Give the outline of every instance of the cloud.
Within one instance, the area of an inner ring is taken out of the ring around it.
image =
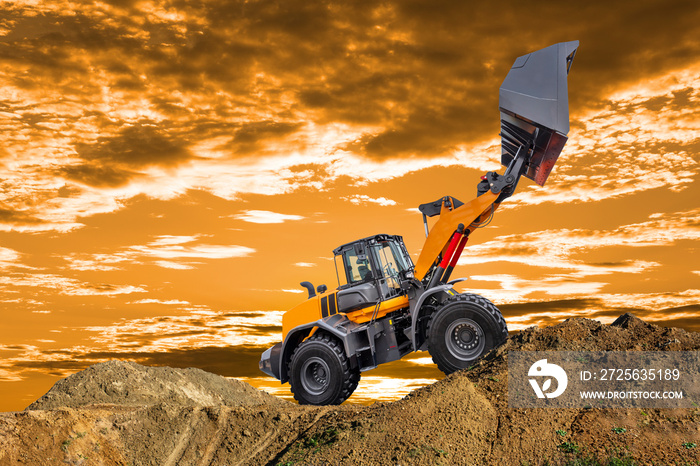
[[[248,201],[251,209],[278,204],[293,213],[289,203],[253,203],[265,196],[318,196],[365,205],[401,205],[430,173],[457,167],[482,172],[499,168],[498,88],[515,57],[564,39],[581,39],[581,48],[569,79],[572,131],[545,190],[524,184],[503,208],[537,205],[572,204],[570,216],[583,212],[575,204],[608,201],[595,225],[617,225],[607,209],[642,193],[663,203],[683,198],[691,206],[646,218],[652,207],[622,214],[622,226],[525,232],[531,223],[521,222],[516,234],[499,236],[466,250],[462,264],[486,264],[471,280],[478,290],[499,295],[506,306],[533,303],[531,319],[513,311],[513,326],[566,318],[565,300],[572,306],[570,314],[609,317],[624,308],[635,309],[662,323],[660,309],[668,309],[672,321],[689,325],[697,298],[691,290],[641,295],[611,293],[613,277],[659,276],[697,242],[697,210],[690,203],[698,177],[700,14],[693,1],[566,4],[562,2],[539,10],[526,3],[394,2],[189,2],[41,2],[20,0],[0,4],[0,126],[4,132],[0,160],[0,227],[9,248],[0,249],[1,285],[7,307],[25,305],[27,312],[54,312],[53,318],[69,308],[38,295],[117,296],[133,311],[203,309],[166,295],[137,300],[147,286],[115,278],[135,264],[190,271],[209,261],[250,257],[258,252],[255,244],[220,244],[206,236],[160,236],[105,245],[123,233],[98,237],[108,213],[138,211],[131,199],[185,200],[194,192],[206,192],[218,204]],[[103,358],[124,357],[148,345],[137,357],[157,364],[190,361],[224,370],[229,343],[238,346],[246,373],[255,374],[257,353],[279,329],[279,323],[238,323],[198,316],[188,320],[166,319],[116,322],[127,332],[93,328],[99,338],[64,355],[26,348],[25,366],[64,373]],[[316,220],[314,216],[250,210],[239,212],[237,220],[275,224]],[[45,251],[66,258],[66,268],[53,274],[55,262],[40,262]],[[495,261],[509,261],[508,274],[488,274]],[[693,276],[681,271],[673,286],[691,288]],[[282,300],[286,293],[305,293],[268,283]],[[385,194],[375,184],[409,187]],[[105,281],[85,278],[94,271],[108,271]],[[21,262],[47,268],[26,274]],[[242,238],[256,228],[240,222]],[[323,216],[332,228],[335,213]],[[240,342],[237,333],[256,337]],[[219,218],[236,211],[214,212]],[[609,299],[611,304],[585,298]]]
[[[298,215],[283,214],[274,212],[258,210],[247,210],[233,216],[233,218],[245,221],[245,222],[261,224],[277,224],[287,221],[303,220],[305,217]]]
[[[199,310],[184,316],[165,316],[137,319],[122,319],[109,325],[75,328],[69,329],[89,335],[88,341],[82,344],[54,349],[50,346],[46,348],[40,348],[34,345],[23,345],[11,347],[0,345],[0,351],[11,349],[14,353],[4,359],[4,367],[9,368],[0,370],[0,377],[6,376],[6,380],[22,380],[30,370],[64,377],[95,363],[113,359],[132,360],[149,365],[166,365],[174,367],[197,367],[226,376],[246,377],[259,375],[258,362],[263,351],[281,338],[281,312],[215,312]]]
[[[76,279],[54,274],[30,274],[10,273],[4,276],[0,276],[0,286],[8,287],[17,287],[42,288],[55,290],[62,294],[72,296],[108,296],[147,292],[141,286],[83,282]]]
[[[187,301],[184,301],[175,299],[166,301],[157,299],[150,298],[148,299],[143,299],[127,303],[128,304],[151,304],[174,305],[187,305],[191,304]]]
[[[18,252],[10,248],[0,247],[0,269],[5,269],[19,265],[21,254]]]
[[[57,174],[65,176],[65,178],[94,187],[107,187],[112,188],[125,185],[135,178],[142,175],[140,173],[108,166],[101,166],[96,164],[84,163],[86,164],[70,165],[61,167]]]
[[[257,152],[267,146],[270,140],[281,138],[295,132],[304,125],[300,122],[277,122],[269,120],[257,122],[247,123],[241,126],[236,132],[231,142],[236,154],[249,154]]]
[[[308,268],[315,267],[316,265],[315,263],[303,262],[298,262],[294,264],[294,265],[298,267]]]
[[[154,261],[153,263],[158,266],[162,268],[178,270],[191,270],[196,268],[195,266],[182,263],[178,263],[169,261]]]
[[[209,260],[226,259],[248,257],[257,251],[253,248],[236,245],[215,245],[203,243],[198,243],[200,236],[181,236],[163,235],[157,237],[152,241],[144,245],[134,245],[122,248],[110,254],[72,254],[64,257],[71,269],[85,271],[106,271],[122,269],[126,264],[153,264],[163,268],[185,270],[194,268],[202,260]]]
[[[681,38],[697,37],[698,23],[680,1],[661,7],[640,4],[619,9],[594,4],[575,11],[578,21],[560,21],[576,8],[565,4],[537,13],[518,3],[508,4],[509,18],[485,4],[474,8],[443,2],[434,12],[414,4],[270,5],[214,1],[203,7],[197,2],[92,4],[15,2],[2,4],[4,42],[0,44],[4,73],[0,78],[0,125],[4,128],[2,205],[0,229],[23,232],[70,231],[83,226],[79,219],[124,208],[123,200],[142,195],[169,200],[195,188],[231,200],[250,193],[271,195],[307,189],[323,190],[342,178],[356,187],[436,166],[464,166],[484,170],[498,168],[497,89],[515,57],[568,36],[581,39],[582,49],[569,82],[574,123],[571,138],[546,190],[522,190],[512,204],[595,200],[663,187],[682,189],[692,181],[696,124],[698,43]],[[648,18],[673,17],[673,33],[661,22],[650,28]],[[321,175],[296,167],[324,167]],[[512,32],[506,37],[488,32],[505,28]]]
[[[568,274],[547,274],[543,277],[535,279],[526,279],[506,274],[493,274],[491,275],[476,275],[470,276],[468,281],[463,284],[465,291],[492,297],[502,303],[516,303],[524,301],[534,294],[542,294],[553,297],[589,296],[598,294],[608,283],[599,281],[584,281],[580,279],[574,279]],[[498,284],[498,288],[479,288],[479,282],[489,283],[494,282]]]
[[[24,226],[29,227],[41,227],[44,221],[25,212],[8,209],[0,209],[0,222],[20,228]]]
[[[280,292],[297,294],[304,293],[307,291],[304,289],[256,289],[253,291],[269,292],[273,292],[278,293]]]
[[[216,312],[200,310],[184,316],[164,316],[130,320],[124,319],[111,325],[86,327],[82,330],[96,333],[91,339],[97,346],[125,350],[133,349],[133,344],[138,344],[141,351],[156,352],[181,348],[252,346],[262,346],[278,341],[281,337],[281,318],[282,312],[270,311],[263,314],[250,314],[242,312]]]
[[[203,259],[220,259],[242,257],[246,257],[255,252],[253,248],[243,246],[231,245],[217,245],[201,244],[185,246],[181,245],[168,245],[148,244],[144,246],[135,245],[128,248],[129,252],[140,254],[147,257],[154,257],[164,259],[186,259],[190,258]]]
[[[649,220],[644,222],[626,225],[610,230],[561,229],[540,231],[523,234],[500,236],[493,240],[465,249],[458,263],[462,265],[499,261],[513,262],[551,269],[562,269],[571,271],[569,277],[582,277],[618,273],[637,273],[659,265],[659,263],[632,259],[611,263],[588,262],[573,257],[595,249],[614,247],[635,247],[670,246],[681,240],[700,240],[700,226],[697,221],[700,209],[695,209],[690,211],[650,215]]]
[[[140,121],[131,125],[125,125],[115,136],[99,136],[95,142],[90,144],[80,143],[76,144],[76,151],[79,157],[90,162],[98,162],[107,166],[111,165],[140,168],[149,165],[159,165],[170,166],[175,165],[191,157],[183,143],[168,135],[164,130],[159,128],[168,126],[166,122]]]
[[[354,195],[348,196],[341,198],[343,199],[352,203],[352,204],[359,205],[376,204],[382,206],[392,206],[397,205],[396,201],[384,197],[374,198],[369,197],[371,196],[363,195],[356,194]]]
[[[516,205],[527,204],[585,202],[628,196],[639,192],[662,188],[678,191],[686,189],[700,172],[697,140],[700,94],[697,84],[700,66],[694,64],[683,70],[677,70],[626,89],[622,89],[609,96],[602,109],[582,113],[576,116],[567,144],[547,184],[547,189],[531,186],[516,194],[511,200]]]
[[[492,297],[502,303],[515,303],[548,298],[602,296],[613,284],[622,280],[620,274],[644,274],[658,269],[663,274],[663,267],[668,261],[667,252],[654,249],[642,259],[627,248],[656,248],[670,247],[684,241],[700,241],[700,223],[696,220],[700,214],[700,208],[688,211],[650,214],[647,221],[629,224],[606,230],[568,229],[553,229],[519,234],[498,236],[492,240],[466,248],[459,261],[458,265],[479,266],[494,262],[502,262],[519,265],[515,273],[475,273],[465,282],[457,287],[466,287],[469,291]],[[600,261],[599,257],[615,257],[624,254],[625,259],[607,260]],[[615,295],[606,295],[611,302],[616,302]],[[641,305],[637,302],[625,305],[637,308]],[[658,305],[669,305],[660,301]]]

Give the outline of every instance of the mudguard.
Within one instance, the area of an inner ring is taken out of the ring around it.
[[[422,350],[421,348],[425,342],[420,340],[418,337],[418,332],[417,323],[420,317],[424,314],[425,310],[422,309],[424,303],[427,298],[435,294],[442,293],[449,295],[457,294],[453,289],[452,284],[446,284],[437,286],[436,286],[425,291],[417,297],[417,299],[412,300],[410,305],[411,321],[411,333],[409,336],[413,345],[414,351]],[[463,281],[461,279],[456,279],[455,282]]]
[[[346,325],[353,324],[345,315],[337,314],[329,317],[295,327],[288,334],[284,341],[275,345],[263,352],[259,365],[260,370],[267,374],[276,378],[283,383],[288,381],[288,374],[286,361],[288,361],[295,347],[310,334],[314,328],[322,329],[327,332],[337,337],[343,343],[345,352],[349,357],[353,354],[348,346]]]

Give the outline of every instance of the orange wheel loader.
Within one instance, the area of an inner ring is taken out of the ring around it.
[[[457,293],[452,285],[465,279],[449,279],[470,235],[479,227],[488,223],[499,205],[514,193],[520,177],[524,176],[543,186],[567,139],[569,124],[567,78],[579,41],[556,44],[517,58],[500,88],[499,101],[501,124],[501,162],[506,168],[503,175],[488,171],[477,185],[477,197],[465,204],[450,195],[419,206],[425,228],[426,240],[417,262],[413,263],[401,236],[380,234],[342,245],[334,250],[338,286],[330,291],[324,284],[316,288],[308,281],[300,284],[308,290],[308,299],[283,315],[283,341],[263,352],[259,366],[264,373],[290,384],[295,398],[301,404],[321,405],[340,404],[350,396],[358,385],[361,373],[416,351],[428,351],[438,368],[447,374],[470,366],[488,351],[502,344],[508,336],[506,323],[497,307],[486,298],[470,293]],[[438,217],[429,230],[427,217]]]

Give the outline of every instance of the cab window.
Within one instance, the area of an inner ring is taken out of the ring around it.
[[[358,283],[363,282],[372,278],[372,268],[367,254],[359,254],[354,248],[350,248],[342,253],[346,276],[348,283]]]

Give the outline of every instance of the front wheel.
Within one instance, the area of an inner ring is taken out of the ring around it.
[[[461,294],[450,298],[440,305],[431,318],[428,330],[428,350],[439,369],[448,375],[458,370],[469,367],[488,351],[504,343],[507,338],[508,333],[506,324],[499,310],[487,299],[474,294]]]
[[[329,335],[315,335],[299,345],[292,355],[289,368],[291,390],[295,398],[300,404],[321,405],[331,405],[340,404],[352,395],[358,384],[360,377],[359,371],[351,369],[346,356],[339,343]]]

